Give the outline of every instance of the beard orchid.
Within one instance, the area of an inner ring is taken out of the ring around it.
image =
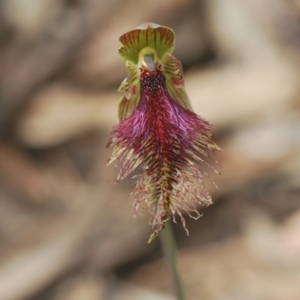
[[[216,171],[206,160],[210,158],[209,153],[221,149],[214,143],[210,129],[210,124],[204,119],[194,113],[184,87],[183,73],[181,63],[171,54],[174,48],[175,38],[174,33],[171,29],[152,23],[147,23],[120,36],[121,47],[119,49],[119,54],[126,64],[127,76],[121,84],[119,91],[124,93],[119,105],[119,122],[111,132],[107,147],[112,148],[113,152],[108,164],[118,159],[121,164],[117,182],[130,175],[135,171],[137,179],[133,190],[134,200],[133,207],[134,215],[141,213],[144,209],[148,210],[152,216],[150,222],[154,231],[150,237],[149,243],[164,229],[166,221],[171,219],[175,222],[178,214],[188,234],[185,222],[184,213],[197,220],[200,215],[197,209],[198,204],[206,206],[212,203],[211,197],[205,188],[203,180],[204,169],[208,167]]]

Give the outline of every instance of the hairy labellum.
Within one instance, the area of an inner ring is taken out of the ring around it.
[[[183,82],[181,64],[167,52],[160,58],[155,49],[147,46],[140,49],[136,67],[131,61],[127,62],[128,76],[123,87],[125,95],[120,104],[119,115],[121,122],[112,129],[108,145],[114,149],[109,163],[117,159],[123,163],[117,180],[122,180],[138,168],[137,180],[134,191],[134,215],[146,209],[152,213],[151,224],[155,232],[150,237],[150,241],[164,228],[165,222],[171,218],[175,221],[175,215],[179,215],[186,230],[183,212],[197,219],[200,215],[196,208],[197,204],[206,205],[211,204],[211,197],[205,189],[203,181],[203,166],[212,168],[204,159],[208,157],[207,150],[213,150],[219,149],[213,141],[208,122],[192,112],[187,96],[183,88]],[[158,28],[148,25],[145,30],[148,41],[154,36],[153,31]]]

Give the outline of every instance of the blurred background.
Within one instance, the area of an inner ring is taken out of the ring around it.
[[[197,221],[187,219],[188,237],[180,224],[174,226],[179,249],[179,263],[188,300],[300,300],[300,65],[300,0],[141,0],[1,0],[0,5],[0,296],[0,300],[95,300],[174,299],[170,282],[158,239],[147,245],[150,229],[147,212],[136,219],[132,219],[131,179],[113,186],[117,171],[105,165],[110,154],[105,147],[111,127],[117,123],[117,105],[121,96],[116,91],[125,74],[125,67],[117,53],[120,35],[145,22],[152,22],[171,27],[177,35],[175,55],[183,64],[187,89],[196,112],[214,124],[213,130],[217,143],[225,150],[216,156],[222,167],[222,175],[210,174],[218,189],[207,179],[207,187],[213,197],[214,205],[201,210],[204,216]]]

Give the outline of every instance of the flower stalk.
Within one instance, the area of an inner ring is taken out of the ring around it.
[[[162,245],[164,256],[169,269],[169,271],[171,275],[173,287],[175,294],[178,300],[184,300],[184,292],[177,264],[177,256],[176,249],[177,249],[172,227],[169,220],[166,224],[166,225],[164,230],[160,236],[160,240]]]

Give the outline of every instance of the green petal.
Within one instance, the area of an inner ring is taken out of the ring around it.
[[[147,47],[151,47],[155,49],[159,58],[162,59],[165,53],[172,53],[175,43],[175,37],[174,33],[170,28],[162,26],[152,23],[146,23],[141,25],[135,29],[130,31],[126,33],[120,37],[120,41],[122,45],[119,49],[119,53],[124,61],[130,60],[136,64],[138,63],[139,53],[143,48]]]
[[[119,104],[118,115],[119,119],[121,122],[127,119],[135,109],[137,106],[138,105],[138,101],[136,101],[128,100],[125,95],[124,95]]]
[[[118,89],[118,93],[119,92],[125,93],[128,89],[128,83],[127,76],[122,82]]]
[[[118,90],[119,91],[124,93],[124,97],[121,100],[119,104],[119,111],[118,115],[121,122],[128,118],[137,106],[139,102],[140,96],[140,88],[139,77],[137,69],[137,66],[133,63],[127,60],[126,64],[127,72],[127,76],[122,82]]]
[[[184,83],[182,66],[179,60],[178,60],[173,56],[169,54],[166,54],[163,60],[164,72],[166,79],[166,86],[168,91],[174,100],[183,107],[189,110],[193,110],[188,96],[184,88]]]

